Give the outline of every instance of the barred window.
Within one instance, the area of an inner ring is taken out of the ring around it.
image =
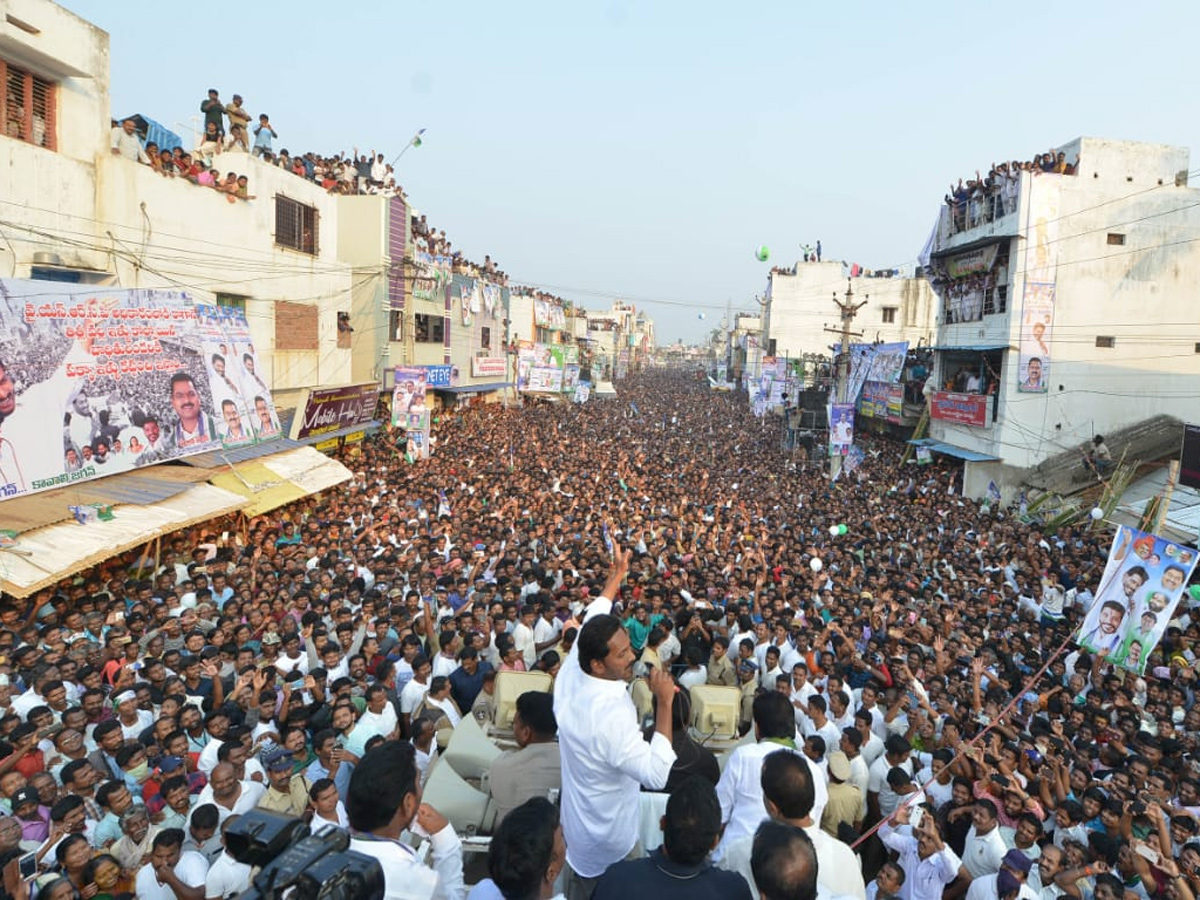
[[[317,209],[281,195],[275,195],[275,244],[316,256],[319,252],[319,213]]]
[[[0,58],[0,79],[5,87],[0,99],[0,112],[3,118],[6,136],[52,150],[56,150],[56,99],[54,83],[8,63]]]

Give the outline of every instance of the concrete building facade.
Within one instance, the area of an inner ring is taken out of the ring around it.
[[[762,310],[763,355],[795,358],[808,354],[826,354],[838,338],[824,331],[824,326],[839,327],[838,311],[832,300],[834,294],[842,298],[850,284],[857,299],[868,299],[868,305],[860,310],[854,322],[854,330],[863,333],[863,342],[888,342],[908,341],[912,345],[929,344],[936,331],[936,299],[927,279],[900,275],[892,277],[854,277],[848,281],[842,263],[834,261],[798,263],[792,269],[776,269],[770,274]]]
[[[1007,497],[1028,480],[1030,471],[1063,454],[1082,454],[1094,435],[1112,433],[1159,414],[1194,419],[1200,390],[1200,320],[1192,293],[1200,275],[1200,192],[1187,185],[1188,149],[1084,137],[1058,148],[1074,166],[1072,175],[1022,171],[995,206],[944,205],[929,247],[929,271],[940,300],[934,371],[925,392],[930,402],[930,437],[967,461],[966,493],[979,497],[994,480]]]
[[[253,200],[237,200],[178,178],[166,178],[144,165],[111,152],[108,34],[47,0],[12,0],[0,25],[0,60],[5,76],[3,112],[6,128],[0,139],[0,214],[7,240],[0,248],[0,265],[12,277],[134,288],[185,289],[196,302],[237,306],[245,310],[264,371],[279,404],[287,407],[305,387],[351,382],[350,332],[338,329],[339,313],[350,313],[351,271],[337,260],[338,209],[335,199],[312,183],[239,153],[218,157],[220,169],[247,175]]]

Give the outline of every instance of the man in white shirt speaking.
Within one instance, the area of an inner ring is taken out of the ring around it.
[[[562,818],[568,864],[563,888],[568,900],[589,900],[596,882],[610,866],[632,854],[638,839],[638,796],[641,785],[657,790],[664,787],[676,757],[671,745],[673,735],[671,717],[675,686],[670,676],[654,668],[648,677],[651,690],[658,699],[655,732],[649,744],[641,736],[636,710],[627,688],[636,658],[630,640],[619,619],[609,614],[615,597],[627,573],[633,551],[614,548],[612,569],[601,595],[589,605],[581,632],[559,674],[554,693],[554,711],[558,722],[563,787]]]

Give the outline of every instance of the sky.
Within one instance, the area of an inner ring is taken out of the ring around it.
[[[640,0],[395,3],[359,0],[351,4],[210,1],[180,17],[144,0],[65,0],[64,6],[110,32],[112,114],[142,113],[170,127],[196,116],[208,87],[242,95],[252,116],[267,111],[279,136],[276,148],[327,153],[375,149],[392,159],[418,128],[426,128],[423,146],[407,151],[396,168],[411,203],[473,261],[490,254],[517,284],[538,285],[587,308],[606,309],[616,297],[629,300],[655,320],[659,344],[701,341],[732,310],[754,310],[772,264],[792,265],[804,243],[822,242],[824,256],[882,269],[915,260],[950,183],[1002,159],[1025,158],[1083,135],[1199,147],[1194,42],[1200,15],[1196,2],[1090,3],[1065,7],[944,2],[730,3]],[[770,262],[755,260],[758,245],[770,247]]]

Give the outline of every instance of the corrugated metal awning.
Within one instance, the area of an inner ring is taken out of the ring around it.
[[[26,597],[61,580],[155,538],[212,518],[239,510],[246,504],[245,498],[209,484],[191,484],[162,502],[143,506],[125,505],[116,507],[112,520],[81,525],[74,522],[62,522],[21,533],[15,552],[0,553],[0,590],[17,597]]]
[[[935,351],[967,351],[982,352],[1011,349],[1009,344],[972,344],[970,345],[940,345],[929,348]]]
[[[432,390],[453,393],[478,392],[483,392],[497,390],[501,390],[512,386],[512,382],[506,382],[502,381],[479,384],[458,385],[450,387],[436,386],[431,387]]]
[[[245,497],[247,502],[244,511],[247,516],[257,516],[304,497],[352,479],[354,474],[339,462],[308,446],[279,453],[261,459],[230,467],[225,471],[211,473],[211,482],[219,487]]]
[[[167,463],[118,474],[0,502],[0,518],[4,528],[24,532],[72,519],[69,505],[122,504],[143,505],[161,502],[186,490],[192,485],[207,480],[207,474],[186,466]]]
[[[921,438],[919,439],[910,439],[907,443],[921,447],[925,447],[934,452],[972,462],[999,461],[999,457],[963,448],[930,438]]]

